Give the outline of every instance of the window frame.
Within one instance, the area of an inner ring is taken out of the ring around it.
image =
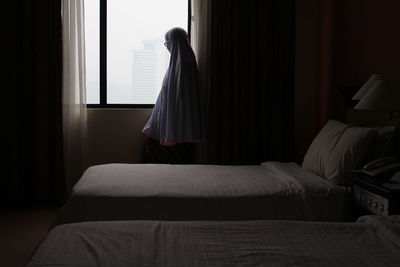
[[[100,69],[99,72],[99,94],[99,104],[87,104],[87,108],[112,108],[135,109],[152,109],[154,106],[154,104],[111,104],[107,103],[107,0],[99,0],[100,5],[99,9],[100,17],[99,15],[100,20],[99,27],[100,25],[99,34],[100,49],[99,64]],[[188,0],[188,17],[187,26],[189,39],[190,41],[191,25],[191,0]]]

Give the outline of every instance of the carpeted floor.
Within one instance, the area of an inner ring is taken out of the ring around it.
[[[55,216],[57,210],[48,208],[44,209],[36,209],[7,211],[1,211],[0,216],[0,266],[8,267],[14,267],[25,266],[30,257],[31,254],[46,234],[51,223]]]

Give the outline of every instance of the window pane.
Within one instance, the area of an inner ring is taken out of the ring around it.
[[[113,0],[107,2],[107,103],[112,104],[154,104],[161,88],[162,81],[168,66],[169,58],[169,53],[164,45],[164,36],[167,31],[174,27],[180,27],[187,30],[188,0]]]
[[[99,24],[99,1],[91,0],[85,2],[85,40],[86,52],[85,50],[86,58],[86,98],[88,104],[100,104],[99,71],[100,71],[99,64],[99,35],[100,31]]]

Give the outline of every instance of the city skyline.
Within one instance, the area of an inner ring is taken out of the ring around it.
[[[161,88],[163,79],[169,63],[169,53],[164,46],[160,47],[160,43],[164,43],[162,39],[155,39],[151,40],[143,40],[143,49],[133,51],[132,87],[132,99],[138,104],[146,104],[155,102]]]
[[[134,98],[133,75],[133,51],[141,51],[144,47],[143,42],[147,40],[160,40],[157,44],[157,50],[163,51],[169,54],[164,45],[164,34],[171,28],[176,27],[187,28],[187,0],[172,0],[168,1],[160,0],[114,0],[108,3],[107,10],[107,103],[114,104],[141,104],[139,100]],[[99,10],[98,1],[86,1],[85,7],[86,62],[87,86],[87,103],[99,103],[99,81],[100,77],[99,72],[100,68],[99,61],[99,39]],[[152,95],[158,95],[166,69],[160,70],[160,67],[156,64],[153,69],[156,73],[157,80],[155,88],[152,85]],[[151,102],[145,104],[154,104],[156,97],[151,100],[148,96],[147,100],[140,101]],[[150,94],[144,87],[141,93]],[[153,6],[159,6],[159,9],[154,9]]]

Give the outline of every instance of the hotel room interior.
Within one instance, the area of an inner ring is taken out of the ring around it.
[[[399,0],[349,0],[188,0],[188,27],[199,70],[200,95],[205,113],[206,141],[194,145],[194,157],[185,165],[169,161],[143,162],[144,137],[141,132],[152,111],[152,105],[86,105],[82,84],[85,68],[80,43],[83,0],[25,1],[4,3],[4,72],[3,131],[6,150],[5,172],[1,180],[0,247],[0,266],[93,266],[355,266],[398,266],[400,259],[400,177],[400,69]],[[105,56],[100,47],[99,60],[103,65]],[[104,83],[104,68],[100,66],[100,81]],[[369,161],[383,158],[379,161],[362,170]],[[107,0],[98,0],[103,11]]]

